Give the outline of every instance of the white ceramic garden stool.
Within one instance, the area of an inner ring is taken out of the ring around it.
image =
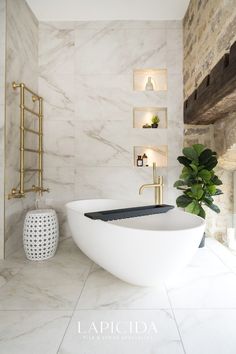
[[[51,209],[40,209],[29,211],[26,215],[24,223],[23,239],[23,243],[26,256],[29,260],[39,261],[44,260],[50,258],[54,256],[57,248],[59,236],[59,232],[58,221],[57,216],[55,211]]]

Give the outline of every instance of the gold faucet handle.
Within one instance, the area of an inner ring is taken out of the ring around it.
[[[8,195],[8,200],[15,198],[20,198],[25,197],[25,194],[20,192],[20,191],[15,188],[14,187]]]

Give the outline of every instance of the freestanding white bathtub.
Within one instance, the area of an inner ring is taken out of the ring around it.
[[[117,277],[129,283],[142,286],[154,286],[168,279],[172,278],[187,265],[195,253],[203,236],[205,225],[205,220],[199,217],[175,208],[166,213],[105,222],[100,220],[93,220],[84,216],[84,213],[105,210],[137,206],[134,202],[130,202],[107,199],[96,199],[94,200],[84,200],[71,202],[66,205],[69,224],[74,240],[80,249],[90,258],[99,265]]]

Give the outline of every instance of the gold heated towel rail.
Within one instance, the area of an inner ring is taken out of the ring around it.
[[[20,176],[19,189],[13,188],[8,196],[8,199],[15,198],[19,198],[24,197],[26,193],[31,192],[37,192],[40,196],[44,192],[49,192],[49,189],[44,189],[43,186],[43,128],[42,119],[43,121],[43,99],[30,89],[23,83],[19,83],[13,82],[12,86],[15,91],[18,87],[20,90],[20,153]],[[25,168],[25,152],[29,152],[38,154],[38,168],[36,169]],[[38,172],[38,186],[32,185],[32,188],[28,189],[24,189],[25,181],[25,174],[28,172]],[[25,111],[26,111],[38,117],[38,130],[30,129],[25,126]],[[38,136],[38,149],[31,149],[25,147],[25,132],[29,133],[34,134]],[[25,104],[25,90],[32,95],[32,101],[34,102],[38,101],[38,113],[24,105]]]

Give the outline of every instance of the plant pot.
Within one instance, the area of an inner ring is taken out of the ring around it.
[[[151,123],[152,128],[158,128],[158,124],[156,123],[152,124]]]
[[[205,240],[206,236],[204,231],[204,233],[202,239],[199,245],[199,248],[201,248],[205,247]]]

